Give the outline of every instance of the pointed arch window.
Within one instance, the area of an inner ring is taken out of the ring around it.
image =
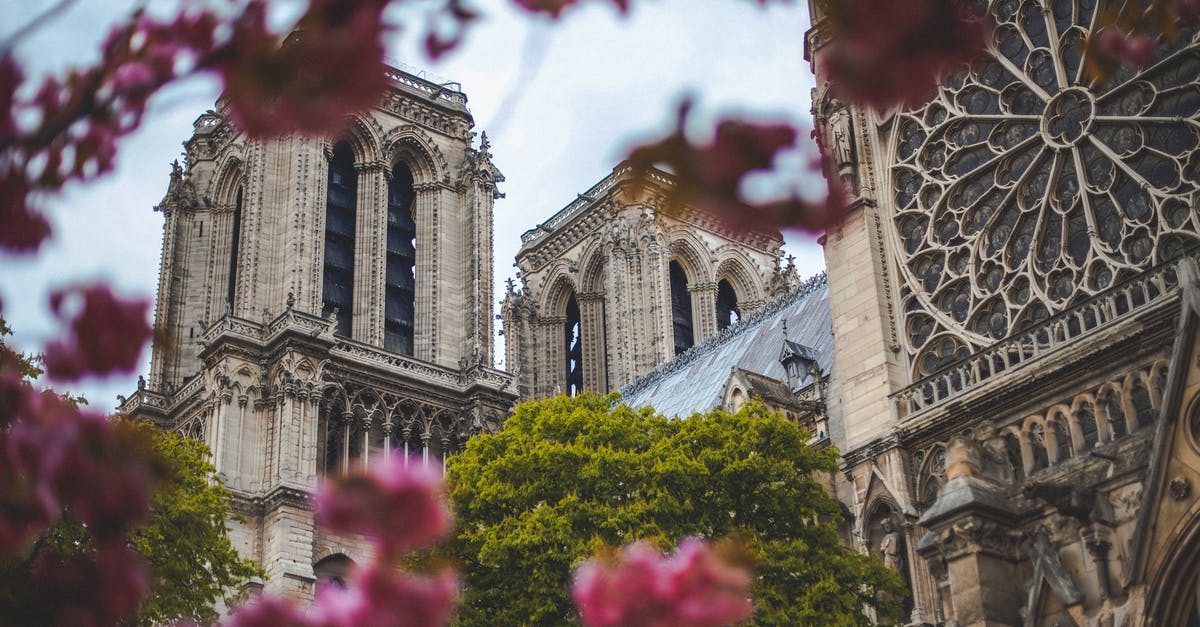
[[[730,282],[723,278],[718,284],[717,295],[717,320],[718,330],[722,330],[736,322],[740,319],[740,312],[738,302],[737,295]]]
[[[415,320],[415,270],[416,228],[412,210],[415,198],[413,178],[410,168],[402,162],[396,165],[393,171],[388,193],[386,282],[385,289],[385,322],[384,345],[386,350],[406,355],[413,355]]]
[[[575,396],[582,391],[583,385],[581,324],[580,310],[575,295],[571,294],[568,300],[566,308],[566,319],[564,327],[564,338],[566,350],[566,393],[570,396]]]
[[[1138,429],[1153,425],[1156,415],[1149,392],[1142,382],[1139,380],[1134,383],[1131,393]]]
[[[1077,415],[1083,440],[1083,450],[1091,450],[1099,442],[1099,429],[1095,414],[1090,404],[1083,404]]]
[[[1104,402],[1105,409],[1113,439],[1124,437],[1127,431],[1125,413],[1120,403],[1116,392],[1110,392]]]
[[[1063,462],[1072,456],[1072,444],[1069,433],[1063,424],[1059,421],[1055,421],[1051,423],[1055,442],[1056,452],[1056,462]]]
[[[347,337],[351,336],[356,217],[357,175],[352,151],[348,143],[343,141],[335,145],[329,165],[325,235],[322,297],[323,303],[322,316],[336,315],[336,333]]]
[[[694,345],[694,336],[692,324],[692,305],[688,285],[687,276],[678,262],[672,260],[669,265],[669,275],[675,355],[679,355]]]
[[[228,310],[232,312],[235,301],[240,240],[240,229],[242,217],[243,197],[243,188],[239,186],[237,191],[232,219],[232,225],[229,264],[228,270],[226,303]]]
[[[1005,435],[1003,439],[1006,457],[1010,472],[1014,482],[1023,482],[1025,477],[1023,459],[1019,442],[1017,438],[1010,433]]]
[[[1036,471],[1048,467],[1048,457],[1047,453],[1045,432],[1042,425],[1035,423],[1030,427],[1029,434],[1029,442],[1033,460],[1032,469]]]

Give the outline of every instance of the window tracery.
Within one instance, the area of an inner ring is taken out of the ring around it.
[[[1200,187],[1200,49],[1192,28],[1183,28],[1177,40],[1161,42],[1162,60],[1143,71],[1122,70],[1108,83],[1093,86],[1082,67],[1081,50],[1098,12],[1095,0],[995,0],[989,6],[997,24],[988,54],[973,71],[962,67],[945,74],[937,97],[923,108],[893,116],[882,129],[895,156],[890,174],[896,244],[900,253],[908,347],[914,358],[914,376],[921,379],[947,363],[947,337],[973,351],[1048,317],[1150,265],[1172,258],[1187,246],[1200,242],[1200,219],[1191,208]]]

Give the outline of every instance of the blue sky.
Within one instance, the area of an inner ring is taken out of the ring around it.
[[[803,36],[808,24],[806,1],[763,9],[746,0],[634,0],[632,15],[622,17],[605,1],[593,0],[556,22],[532,18],[511,8],[506,0],[474,0],[486,18],[469,33],[467,44],[436,65],[423,58],[416,45],[417,25],[392,37],[388,58],[412,71],[425,69],[431,79],[461,82],[479,130],[488,132],[496,164],[507,177],[495,215],[496,296],[509,276],[521,233],[545,219],[610,172],[632,147],[670,132],[679,98],[688,93],[698,100],[693,129],[701,136],[718,116],[741,115],[808,125],[812,77],[803,56]],[[16,345],[33,352],[58,332],[44,305],[50,289],[103,278],[124,295],[154,298],[162,233],[162,215],[151,211],[165,192],[170,161],[176,159],[196,117],[214,104],[219,85],[202,77],[165,91],[154,98],[142,130],[122,143],[116,172],[100,180],[40,200],[55,224],[54,240],[32,259],[0,255],[0,292],[4,315],[17,332]],[[100,39],[135,3],[122,0],[78,0],[55,20],[20,43],[16,52],[32,74],[56,71],[95,60]],[[81,383],[72,391],[85,394],[97,408],[111,409],[117,394],[132,391],[136,375]],[[784,233],[803,276],[823,269],[822,255],[812,234]],[[0,33],[7,34],[51,2],[0,0]],[[167,12],[177,3],[150,3],[152,10]],[[280,16],[301,5],[284,0]]]

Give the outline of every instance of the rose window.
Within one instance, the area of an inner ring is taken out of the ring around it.
[[[1082,46],[1097,14],[1094,0],[1002,0],[990,3],[996,26],[987,57],[973,68],[947,72],[936,97],[923,108],[894,116],[882,129],[894,152],[890,181],[895,206],[894,231],[902,260],[905,333],[919,378],[1026,325],[1037,322],[1148,267],[1171,258],[1200,241],[1196,202],[1200,179],[1200,51],[1193,29],[1184,29],[1177,39],[1160,41],[1159,61],[1143,71],[1123,70],[1103,84],[1093,84],[1082,64]]]

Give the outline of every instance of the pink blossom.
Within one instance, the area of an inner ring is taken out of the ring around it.
[[[152,465],[153,455],[149,442],[143,439],[139,432],[94,413],[81,413],[73,422],[78,435],[72,451],[61,460],[52,474],[55,491],[66,510],[74,517],[85,522],[91,535],[100,540],[121,538],[130,527],[147,519],[150,513],[150,504],[159,469]]]
[[[715,555],[708,545],[696,538],[682,541],[676,553],[666,558],[649,544],[637,543],[625,546],[615,564],[605,564],[594,559],[584,563],[576,571],[571,591],[584,623],[590,627],[628,626],[663,627],[682,625],[701,627],[716,627],[749,620],[753,610],[750,597],[752,577],[745,569],[727,564]]]
[[[348,588],[328,587],[319,590],[314,609],[315,622],[323,627],[437,627],[448,623],[453,611],[454,602],[458,592],[457,578],[448,570],[431,577],[417,577],[400,572],[388,565],[377,563],[371,567],[354,571]]]
[[[251,1],[233,27],[233,32],[224,54],[214,65],[225,84],[225,98],[235,123],[251,137],[269,137],[285,133],[318,134],[339,130],[346,116],[364,110],[378,103],[387,85],[382,38],[387,29],[381,16],[387,3],[382,0],[312,0],[308,9],[298,22],[294,33],[282,46],[266,26],[266,7],[263,1]]]
[[[741,182],[748,174],[771,169],[776,153],[795,145],[799,134],[795,128],[784,124],[759,124],[733,119],[722,120],[718,125],[712,144],[697,146],[689,141],[684,131],[691,103],[681,105],[676,131],[664,140],[638,148],[628,158],[635,170],[642,172],[663,163],[674,175],[675,181],[670,202],[673,207],[692,206],[716,216],[734,228],[746,229],[798,227],[812,231],[820,231],[841,220],[842,206],[841,185],[825,185],[828,193],[824,200],[810,201],[795,197],[764,203],[747,202],[741,194]]]
[[[1132,35],[1124,33],[1115,28],[1110,28],[1100,33],[1097,48],[1097,52],[1124,64],[1141,69],[1148,67],[1157,59],[1158,51],[1154,37],[1143,35]]]
[[[319,624],[311,620],[292,603],[284,599],[267,596],[262,596],[255,601],[247,604],[234,611],[223,623],[224,627],[315,627]]]
[[[149,586],[148,570],[141,557],[122,543],[103,544],[93,551],[79,555],[63,556],[48,550],[36,554],[30,568],[30,588],[32,598],[23,599],[22,609],[31,615],[19,617],[18,623],[80,627],[116,625],[135,614]]]
[[[514,0],[516,4],[527,11],[534,13],[542,13],[547,14],[554,18],[558,18],[561,13],[566,9],[574,5],[579,4],[580,0]],[[629,9],[629,0],[610,0],[611,3],[616,5],[622,14],[628,13]]]
[[[437,60],[458,46],[464,39],[467,29],[471,23],[478,19],[479,15],[462,0],[446,0],[444,5],[433,16],[433,26],[428,29],[425,38],[425,50],[431,59]]]
[[[932,95],[941,69],[952,63],[969,63],[985,49],[990,30],[986,17],[969,12],[963,0],[923,0],[919,2],[899,2],[895,0],[834,0],[825,4],[831,41],[822,56],[822,71],[844,96],[852,101],[878,106],[901,104],[917,104]]]
[[[63,305],[67,297],[76,295],[83,300],[81,310],[70,322],[68,338],[48,344],[44,356],[46,371],[50,377],[60,380],[75,380],[90,375],[102,376],[117,372],[132,372],[137,366],[142,349],[151,336],[151,329],[147,321],[148,300],[125,300],[115,296],[106,285],[96,285],[84,288],[56,292],[51,295],[51,309],[59,317],[64,316]]]
[[[417,463],[406,464],[402,456],[394,454],[373,465],[369,472],[327,482],[315,498],[315,519],[318,524],[331,531],[364,534],[371,538],[385,559],[397,557],[409,550],[429,546],[448,531],[450,526],[449,512],[442,500],[442,481],[440,472]]]
[[[32,190],[22,172],[0,170],[0,250],[11,252],[28,253],[36,252],[40,245],[50,235],[50,225],[42,215],[28,206],[28,197]]]
[[[1186,23],[1193,24],[1200,22],[1200,0],[1173,0],[1172,7],[1177,17],[1182,21]]]
[[[24,80],[24,75],[20,66],[11,55],[0,55],[0,138],[8,138],[14,135],[16,131],[15,112],[16,92]]]

